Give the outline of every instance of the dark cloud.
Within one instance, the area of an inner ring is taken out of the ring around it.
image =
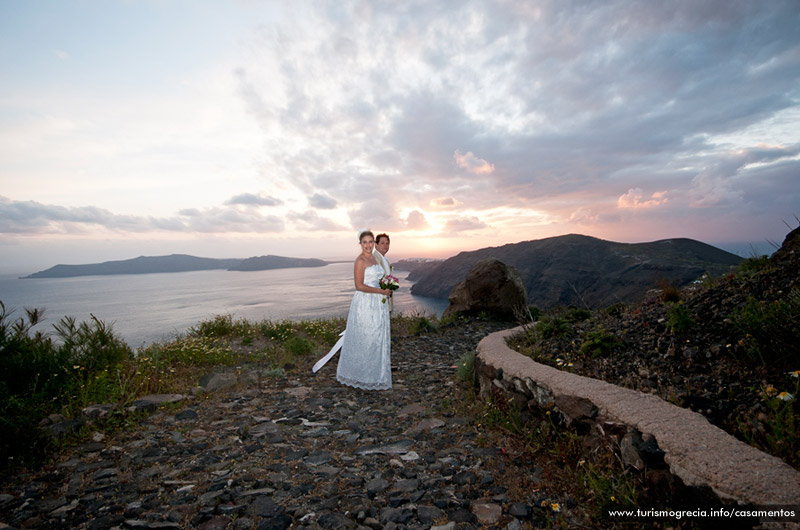
[[[314,208],[323,209],[332,209],[336,208],[337,204],[336,200],[326,195],[318,193],[316,193],[308,198],[309,205]]]
[[[281,205],[284,201],[271,197],[267,197],[250,193],[242,193],[244,194],[236,195],[225,202],[226,205],[264,206],[276,206]]]

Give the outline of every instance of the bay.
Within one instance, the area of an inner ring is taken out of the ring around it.
[[[112,326],[115,334],[135,348],[170,339],[187,332],[192,326],[218,315],[229,315],[255,322],[261,321],[300,320],[346,317],[353,294],[352,263],[333,263],[323,267],[282,269],[247,272],[219,270],[152,274],[28,279],[0,278],[0,299],[8,312],[13,310],[12,318],[23,317],[25,308],[45,309],[45,320],[34,329],[52,332],[52,325],[65,316],[74,317],[78,322],[91,319],[91,315]],[[402,287],[394,293],[395,313],[441,315],[447,305],[447,300],[414,296],[408,291],[413,283],[407,281],[408,272],[396,271]]]

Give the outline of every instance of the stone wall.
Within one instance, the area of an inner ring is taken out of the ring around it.
[[[507,338],[523,330],[517,328],[491,334],[482,340],[477,347],[476,375],[483,399],[502,399],[516,407],[524,415],[539,415],[547,409],[565,426],[588,438],[587,446],[592,446],[591,439],[611,441],[604,446],[615,448],[627,465],[640,469],[661,469],[688,491],[697,504],[716,503],[752,506],[800,506],[800,473],[780,460],[744,443],[709,423],[702,415],[667,402],[658,397],[556,369],[539,363],[510,349],[506,343]]]

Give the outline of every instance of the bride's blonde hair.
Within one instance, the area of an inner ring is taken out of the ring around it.
[[[369,235],[373,237],[374,240],[374,235],[371,230],[367,228],[368,229],[363,229],[359,231],[358,239],[359,243],[365,235]]]

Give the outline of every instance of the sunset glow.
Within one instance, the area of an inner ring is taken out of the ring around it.
[[[1,273],[27,273],[59,263],[85,263],[177,252],[209,257],[288,256],[351,260],[357,252],[356,229],[364,227],[392,234],[391,257],[448,257],[460,251],[572,233],[631,243],[686,236],[732,250],[781,240],[800,215],[800,14],[797,2],[642,2],[629,0],[573,5],[559,1],[375,2],[220,2],[183,0],[24,2],[0,0],[0,235]]]

